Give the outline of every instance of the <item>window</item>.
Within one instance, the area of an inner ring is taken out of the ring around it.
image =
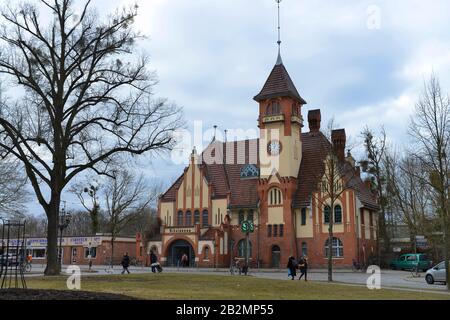
[[[268,225],[268,237],[272,237],[272,225]]]
[[[343,258],[344,255],[343,244],[341,240],[337,238],[333,238],[332,245],[332,257],[335,258]],[[328,257],[329,251],[329,239],[327,239],[325,243],[325,257]]]
[[[278,237],[278,225],[273,225],[273,235],[274,237]]]
[[[259,169],[254,165],[246,165],[241,171],[240,176],[242,179],[257,178],[259,177]]]
[[[46,257],[46,249],[32,249],[32,258],[35,259],[45,259]]]
[[[239,211],[239,225],[241,226],[242,224],[245,220],[245,215],[243,210]]]
[[[280,115],[281,113],[281,108],[279,102],[275,101],[271,103],[270,103],[267,108],[266,113],[267,116]]]
[[[307,256],[308,254],[308,246],[306,242],[303,242],[302,245],[302,256]]]
[[[200,224],[200,213],[197,209],[194,213],[194,225]]]
[[[206,246],[204,249],[204,260],[209,260],[210,248]]]
[[[302,208],[301,213],[301,225],[304,226],[306,225],[307,215],[306,208]]]
[[[324,223],[326,224],[330,223],[330,216],[331,208],[328,206],[327,205],[324,209]]]
[[[96,252],[97,248],[96,247],[93,247],[89,248],[85,248],[84,254],[84,258],[87,259],[89,259],[89,254],[90,254],[92,259],[95,259],[96,257]]]
[[[339,223],[338,224],[342,223],[342,207],[340,205],[336,205],[334,209],[335,223]]]
[[[207,227],[205,226],[209,226],[209,219],[208,221],[209,217],[208,210],[204,210],[202,214],[202,226]]]
[[[370,212],[369,215],[370,223],[370,227],[373,227],[374,226],[373,217],[373,212]]]
[[[184,212],[180,211],[178,213],[177,225],[180,226],[184,225],[183,224],[183,213]]]
[[[292,106],[292,115],[295,116],[300,116],[301,112],[300,114],[300,108],[294,103]]]
[[[282,194],[281,190],[277,188],[274,188],[269,191],[269,205],[275,206],[280,205],[282,205]]]
[[[412,256],[407,256],[407,261],[417,261],[417,259],[415,255],[410,255]]]
[[[192,215],[191,211],[187,211],[185,219],[185,225],[187,226],[191,226],[192,220]]]
[[[279,228],[279,236],[282,237],[284,236],[284,225],[280,225]]]
[[[242,258],[245,257],[246,257],[247,241],[244,239],[242,240],[240,240],[238,244],[238,256]],[[250,258],[252,255],[252,244],[249,240],[248,255]]]
[[[254,211],[252,210],[251,209],[248,213],[247,217],[247,221],[249,221],[253,222],[254,220]]]

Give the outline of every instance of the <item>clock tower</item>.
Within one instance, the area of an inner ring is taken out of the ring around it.
[[[276,173],[283,177],[290,177],[297,178],[302,158],[302,146],[301,135],[303,124],[303,118],[301,112],[303,106],[307,103],[299,94],[284,65],[279,52],[277,61],[264,86],[260,93],[254,98],[259,104],[259,115],[260,141],[261,177],[266,178]]]

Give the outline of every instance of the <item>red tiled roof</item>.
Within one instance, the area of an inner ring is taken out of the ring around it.
[[[263,100],[272,98],[285,96],[293,98],[297,100],[302,104],[308,104],[299,94],[284,65],[281,63],[275,65],[266,82],[262,90],[254,99],[259,102]]]
[[[226,198],[230,192],[230,206],[234,208],[255,208],[259,202],[257,191],[258,179],[241,179],[241,170],[250,163],[259,166],[259,139],[225,143],[215,142],[209,145],[203,153],[201,166],[204,171],[213,195],[212,199]],[[320,132],[302,134],[303,151],[301,164],[298,177],[298,188],[293,201],[293,208],[301,208],[310,206],[312,192],[316,190],[319,182],[324,173],[324,162],[332,147],[327,138]],[[354,175],[354,169],[346,162],[343,166],[345,176],[350,177],[350,185],[355,191],[362,204],[369,209],[378,210],[377,201],[360,177]],[[175,201],[177,191],[181,184],[183,176],[181,176],[160,200],[164,202]]]

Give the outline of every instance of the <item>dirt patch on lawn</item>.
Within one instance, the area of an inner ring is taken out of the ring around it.
[[[8,290],[0,290],[0,300],[81,300],[85,301],[102,300],[135,300],[134,298],[123,295],[112,294],[106,293],[102,293],[79,291],[70,291],[48,290],[29,290],[12,289]]]

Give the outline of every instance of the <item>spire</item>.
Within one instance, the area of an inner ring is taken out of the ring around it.
[[[276,65],[282,65],[283,63],[281,56],[281,42],[282,44],[281,37],[281,27],[280,8],[280,4],[282,0],[274,0],[277,2],[278,6],[278,42],[277,40],[278,48],[278,56],[277,60]]]
[[[253,98],[258,102],[268,99],[280,97],[290,97],[298,101],[302,106],[308,103],[300,96],[283,63],[281,56],[281,26],[280,19],[280,4],[282,0],[275,0],[278,5],[278,55],[276,63],[263,88],[259,94]]]

